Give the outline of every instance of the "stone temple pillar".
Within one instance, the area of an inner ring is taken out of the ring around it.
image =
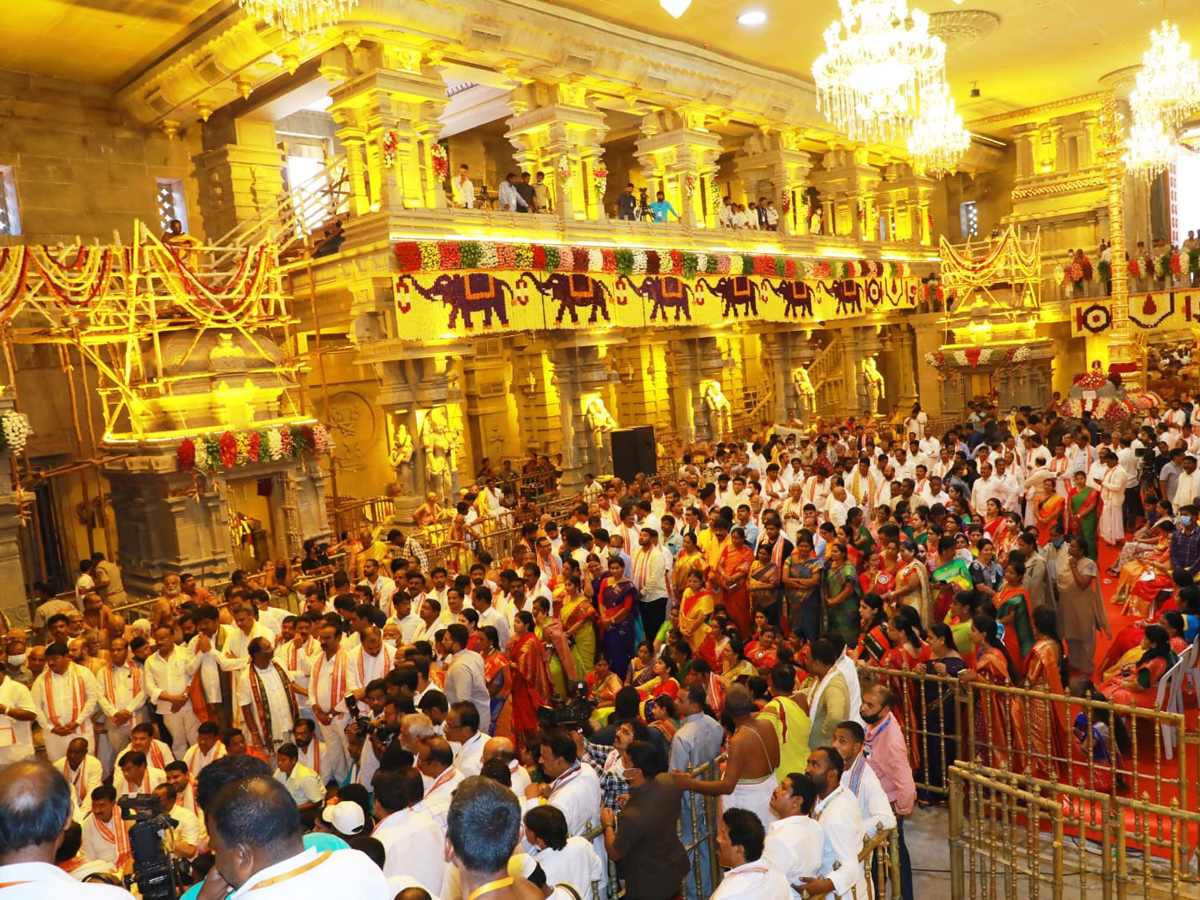
[[[249,118],[234,118],[218,111],[203,127],[202,136],[203,151],[192,158],[199,187],[200,207],[205,233],[212,242],[277,203],[283,192],[283,172],[285,161],[279,148],[273,123]]]
[[[705,387],[712,381],[722,381],[725,373],[723,357],[716,332],[706,334],[702,332],[700,336],[689,333],[680,340],[676,357],[677,374],[674,381],[672,393],[676,402],[676,421],[683,441],[708,440],[714,443],[722,439],[722,435],[714,433],[708,409],[705,403]]]
[[[557,380],[561,414],[563,469],[561,489],[568,492],[581,489],[585,482],[584,477],[589,472],[597,475],[612,471],[611,444],[608,434],[615,425],[615,421],[604,422],[602,412],[593,405],[598,398],[607,407],[607,388],[610,382],[609,370],[601,353],[604,347],[614,341],[610,338],[591,341],[579,334],[573,346],[554,347],[549,353]],[[609,409],[605,414],[612,417]]]
[[[18,518],[19,506],[11,475],[11,451],[6,448],[0,454],[0,584],[6,585],[6,589],[0,591],[0,608],[15,625],[26,625],[29,621],[29,614],[24,587],[26,581],[20,552],[21,522]],[[14,398],[6,391],[0,398],[0,416],[14,408]]]

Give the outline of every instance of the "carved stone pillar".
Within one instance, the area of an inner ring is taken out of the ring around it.
[[[6,446],[0,453],[0,580],[8,588],[0,593],[0,608],[15,625],[27,625],[29,621],[29,610],[25,600],[24,588],[26,581],[20,549],[23,527],[22,521],[17,517],[19,506],[11,478],[11,450]],[[6,392],[0,393],[0,416],[14,408],[14,399]]]
[[[339,84],[331,91],[331,114],[339,127],[338,135],[365,156],[367,202],[370,209],[443,208],[446,204],[443,180],[436,171],[433,147],[442,129],[438,119],[447,102],[444,82],[420,50],[362,43],[352,52],[343,46],[328,52],[323,59],[322,73]]]
[[[274,206],[283,193],[285,159],[277,146],[274,123],[246,118],[235,118],[221,110],[204,125],[202,133],[202,151],[193,157],[205,232],[212,241],[231,231],[243,222]]]
[[[598,474],[611,471],[612,465],[609,433],[617,424],[608,409],[610,374],[603,348],[612,343],[611,339],[589,341],[580,334],[572,346],[555,346],[549,353],[557,380],[561,411],[562,490],[569,492],[581,489],[587,473]]]
[[[829,224],[830,214],[836,221],[836,231],[828,228],[827,233],[851,235],[860,241],[864,239],[864,223],[868,218],[865,210],[859,215],[861,204],[870,203],[881,181],[881,173],[870,164],[866,148],[853,145],[832,147],[824,156],[821,169],[810,175],[812,183],[819,188],[824,199],[827,195],[833,200],[832,209],[826,207],[826,223]]]
[[[651,186],[651,196],[658,190],[663,190],[665,197],[679,213],[681,220],[689,226],[716,227],[716,208],[710,197],[705,204],[705,193],[717,173],[717,159],[721,152],[720,139],[705,128],[706,112],[698,107],[681,107],[676,109],[649,113],[642,118],[642,136],[637,142],[636,155]]]
[[[506,137],[513,145],[516,159],[525,172],[544,171],[551,185],[555,213],[563,219],[581,219],[604,221],[603,197],[597,193],[595,172],[604,164],[602,142],[608,130],[603,113],[595,107],[583,85],[567,83],[550,84],[534,83],[514,90],[508,101],[513,114],[508,121]]]
[[[711,418],[705,399],[707,388],[714,383],[721,384],[723,393],[724,359],[716,332],[696,334],[688,331],[679,333],[678,340],[672,340],[672,347],[677,349],[669,355],[668,362],[674,365],[674,370],[668,373],[672,380],[671,398],[674,404],[675,422],[681,438],[686,442],[697,440],[720,440],[720,435],[714,437]]]
[[[785,131],[750,135],[743,146],[742,153],[735,161],[737,171],[754,203],[764,196],[773,201],[779,216],[779,231],[785,234],[802,234],[808,231],[800,213],[795,216],[798,227],[792,224],[792,214],[803,201],[802,195],[812,163],[808,154],[797,148],[801,137],[797,129],[790,129]]]
[[[846,414],[875,416],[885,414],[894,402],[895,387],[884,387],[876,398],[876,409],[870,409],[870,401],[879,388],[871,389],[864,373],[864,366],[868,360],[875,360],[882,348],[874,326],[857,327],[851,326],[844,331],[844,338],[848,343],[848,351],[844,357],[846,367],[847,389],[845,393]]]

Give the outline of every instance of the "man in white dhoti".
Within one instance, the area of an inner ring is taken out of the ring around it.
[[[1116,454],[1107,451],[1104,457],[1105,470],[1100,480],[1100,491],[1102,507],[1098,530],[1098,537],[1114,547],[1125,540],[1123,509],[1126,488],[1129,480],[1126,471],[1119,464]]]

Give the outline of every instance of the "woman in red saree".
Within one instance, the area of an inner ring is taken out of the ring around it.
[[[1035,515],[1037,523],[1039,546],[1044,546],[1050,543],[1050,527],[1055,524],[1065,524],[1066,516],[1066,499],[1055,490],[1055,482],[1053,478],[1048,478],[1038,486],[1038,493],[1035,508]]]
[[[537,709],[549,702],[552,692],[550,675],[543,651],[542,643],[535,634],[535,623],[532,614],[526,610],[519,610],[515,615],[513,625],[513,636],[508,643],[507,654],[509,659],[512,684],[511,691],[513,728],[518,740],[523,740],[527,734],[537,729]]]
[[[892,645],[882,658],[880,664],[885,669],[911,672],[931,660],[931,652],[926,642],[915,610],[910,607],[901,607],[887,623],[887,636]],[[897,701],[896,712],[901,720],[908,747],[909,762],[914,770],[920,768],[922,730],[924,723],[923,697],[920,683],[914,679],[897,676],[889,676],[890,688]]]
[[[1061,781],[1064,775],[1068,748],[1065,714],[1066,707],[1047,700],[1013,696],[1012,701],[1012,717],[1015,748],[1024,758],[1023,770],[1036,779]],[[1025,687],[1032,690],[1064,696],[1062,639],[1058,635],[1055,611],[1047,607],[1040,607],[1032,613],[1035,642],[1025,659]]]
[[[1143,652],[1136,664],[1126,666],[1099,686],[1099,691],[1115,704],[1153,707],[1156,700],[1158,683],[1170,666],[1174,664],[1176,657],[1170,646],[1170,637],[1166,629],[1159,625],[1146,626],[1141,645]]]
[[[1002,768],[1009,755],[1008,748],[1012,745],[1011,706],[1008,697],[998,692],[980,690],[974,696],[974,712],[973,733],[970,737],[970,751],[974,759],[983,765]],[[996,620],[987,614],[978,614],[972,620],[970,639],[976,648],[976,660],[971,669],[962,671],[959,676],[961,681],[1012,687],[1019,681],[1019,675],[1005,646],[999,638]]]
[[[749,594],[747,583],[749,574],[754,562],[754,551],[746,542],[743,529],[735,526],[730,532],[730,541],[721,551],[712,574],[712,586],[715,593],[719,593],[731,620],[737,627],[740,635],[747,636],[752,632],[752,621]]]
[[[984,517],[983,529],[986,536],[994,541],[999,530],[1007,525],[1007,521],[999,501],[995,498],[991,498],[986,501],[986,510]]]

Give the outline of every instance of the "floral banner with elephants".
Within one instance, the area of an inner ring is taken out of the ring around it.
[[[1131,329],[1168,331],[1193,328],[1200,324],[1200,288],[1179,288],[1171,291],[1130,294],[1128,298],[1128,313]],[[1077,336],[1094,336],[1103,334],[1112,329],[1112,299],[1107,297],[1075,300],[1072,304],[1072,333]]]
[[[508,331],[624,327],[712,325],[751,321],[806,324],[839,320],[918,306],[920,281],[906,263],[859,260],[810,261],[784,256],[724,254],[468,242],[409,242],[395,245],[399,272],[393,282],[400,338],[416,340],[437,340]]]

